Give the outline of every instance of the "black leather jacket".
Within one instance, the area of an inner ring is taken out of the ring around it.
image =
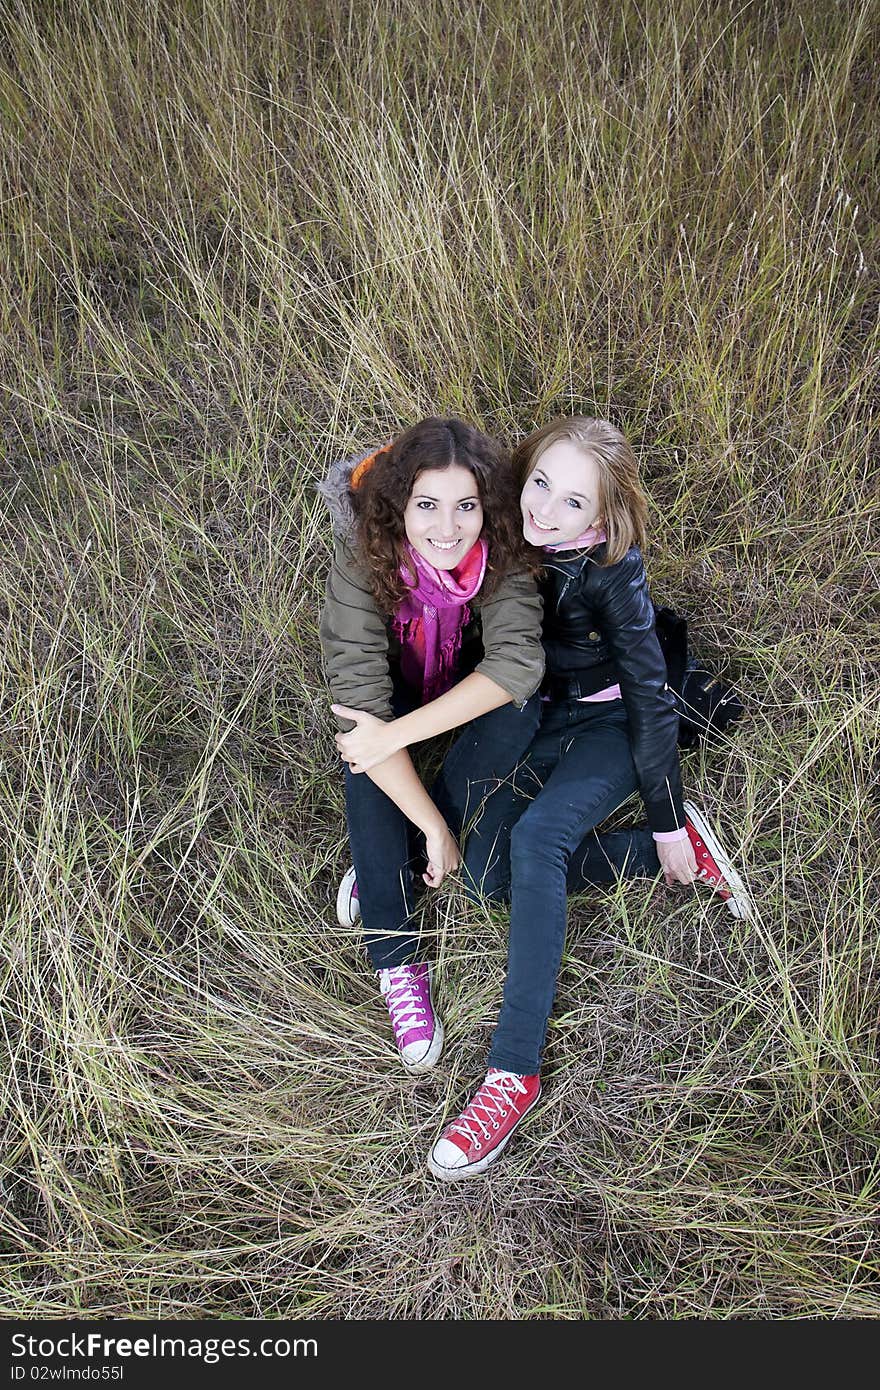
[[[543,635],[547,674],[544,686],[554,698],[578,699],[618,682],[628,717],[632,752],[650,829],[661,833],[683,827],[685,820],[677,742],[679,718],[666,684],[667,670],[656,634],[653,608],[640,549],[633,546],[619,563],[607,567],[600,564],[605,548],[602,544],[589,551],[546,554],[540,586],[544,606]]]

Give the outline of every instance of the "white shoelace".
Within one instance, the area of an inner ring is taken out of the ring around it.
[[[413,981],[406,967],[390,969],[386,972],[389,987],[384,996],[388,1007],[395,1036],[402,1034],[411,1028],[421,1026],[427,1018],[427,1010],[424,1005],[424,989],[428,983],[420,984]],[[407,970],[401,979],[395,978]]]
[[[498,1119],[503,1119],[507,1113],[507,1106],[512,1104],[514,1093],[526,1094],[526,1088],[519,1076],[513,1073],[502,1073],[484,1082],[469,1106],[450,1128],[450,1132],[458,1132],[479,1146],[480,1138],[488,1141],[490,1137],[489,1128],[476,1112],[481,1111],[493,1129],[498,1129]]]

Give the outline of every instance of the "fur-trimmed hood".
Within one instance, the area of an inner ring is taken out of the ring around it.
[[[356,523],[352,499],[351,477],[356,467],[374,451],[366,451],[346,460],[335,461],[330,467],[326,476],[322,482],[317,484],[316,490],[324,500],[330,513],[334,536],[338,539],[349,541],[353,539]]]

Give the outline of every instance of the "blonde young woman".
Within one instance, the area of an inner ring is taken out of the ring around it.
[[[517,1125],[541,1097],[540,1063],[566,935],[566,894],[624,874],[663,874],[667,884],[703,881],[724,899],[734,916],[749,915],[745,887],[699,812],[683,799],[677,744],[679,720],[669,689],[642,557],[647,508],[632,447],[611,422],[578,417],[554,422],[527,437],[513,456],[522,481],[521,508],[524,539],[543,550],[543,644],[546,658],[545,699],[540,727],[516,773],[488,797],[467,842],[465,865],[470,881],[488,896],[511,899],[508,967],[501,1011],[491,1045],[488,1075],[468,1108],[444,1131],[428,1158],[433,1175],[447,1181],[480,1174],[499,1156]],[[642,797],[648,828],[597,836],[595,829],[636,790]]]

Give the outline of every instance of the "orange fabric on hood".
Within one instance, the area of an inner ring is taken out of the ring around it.
[[[353,489],[357,488],[366,472],[371,468],[379,456],[387,452],[391,449],[393,441],[389,441],[362,460],[353,470],[350,479],[350,484]]]

